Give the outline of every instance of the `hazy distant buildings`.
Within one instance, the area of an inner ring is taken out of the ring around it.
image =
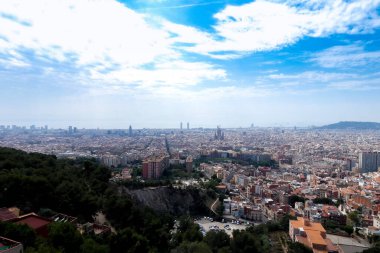
[[[259,153],[251,151],[245,151],[237,154],[236,157],[241,160],[245,160],[248,161],[248,160],[259,163],[262,162],[270,162],[271,158],[271,154],[267,153]]]
[[[214,138],[216,140],[224,140],[224,131],[223,133],[220,127],[221,126],[217,126],[217,129],[215,133]]]
[[[117,167],[121,164],[121,160],[119,156],[108,154],[101,156],[101,163],[109,167]]]
[[[361,152],[359,155],[359,169],[361,173],[372,172],[374,172],[378,170],[380,166],[380,152]]]
[[[187,130],[191,129],[190,128],[189,122],[187,122]]]

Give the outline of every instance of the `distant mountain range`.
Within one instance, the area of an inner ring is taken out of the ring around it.
[[[380,130],[380,123],[372,122],[366,122],[346,121],[342,121],[337,123],[336,123],[319,127],[319,129],[327,129],[346,130],[352,129],[355,130]]]

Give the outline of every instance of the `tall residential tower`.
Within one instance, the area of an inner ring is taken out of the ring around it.
[[[376,151],[374,152],[361,152],[359,155],[359,169],[361,173],[372,172],[378,171],[378,170],[380,167],[380,152]]]

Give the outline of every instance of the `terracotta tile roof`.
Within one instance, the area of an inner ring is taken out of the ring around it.
[[[300,228],[302,227],[305,231],[308,230],[313,230],[322,232],[326,232],[326,231],[320,223],[318,223],[310,222],[308,226],[305,226],[304,218],[300,217],[297,217],[297,220],[294,220],[290,221],[292,225],[293,228]]]
[[[315,244],[320,245],[327,246],[327,244],[324,239],[321,235],[320,231],[310,230],[305,230],[307,237],[311,244]]]
[[[314,253],[327,253],[329,249],[333,250],[337,248],[332,244],[332,242],[324,238],[325,233],[326,231],[320,223],[315,223],[301,217],[297,217],[297,220],[290,221],[291,227],[303,230],[306,236],[299,235],[295,236],[296,240],[297,241],[312,249]]]
[[[52,221],[48,219],[41,217],[33,213],[31,214],[29,214],[19,217],[19,220],[15,223],[21,224],[25,224],[29,226],[31,228],[35,230],[45,226],[51,223]]]

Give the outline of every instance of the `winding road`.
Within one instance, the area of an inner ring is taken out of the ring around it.
[[[210,208],[212,212],[213,212],[217,215],[218,215],[216,211],[214,209],[215,204],[219,201],[219,198],[217,198],[211,206]]]

